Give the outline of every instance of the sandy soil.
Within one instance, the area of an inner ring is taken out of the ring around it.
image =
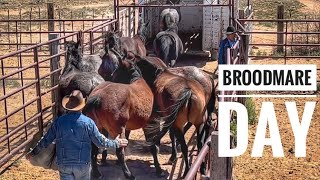
[[[242,156],[235,158],[234,175],[235,179],[319,179],[320,175],[320,149],[318,144],[320,143],[320,123],[319,96],[316,98],[299,98],[295,99],[289,98],[274,99],[268,98],[254,98],[258,116],[261,102],[270,101],[274,103],[278,120],[279,128],[285,154],[285,158],[271,158],[272,153],[271,148],[267,147],[262,158],[250,158],[256,128],[257,124],[250,126],[249,137],[249,145],[246,153]],[[297,105],[300,117],[301,117],[305,101],[317,101],[317,107],[314,113],[307,140],[307,158],[295,158],[291,149],[295,148],[294,138],[291,127],[284,104],[287,101],[297,101]],[[129,146],[126,151],[128,154],[127,159],[128,165],[134,175],[140,179],[159,179],[154,175],[155,170],[153,164],[153,160],[147,148],[143,143],[144,137],[140,129],[131,133]],[[0,180],[11,179],[19,180],[26,179],[58,179],[59,175],[56,171],[48,170],[38,167],[31,166],[29,162],[23,158],[18,161],[8,170],[0,176]],[[163,169],[166,171],[166,175],[163,179],[175,179],[180,173],[181,157],[175,166],[165,165],[170,156],[170,141],[167,135],[162,141],[161,149],[159,159]],[[104,179],[124,179],[121,169],[115,163],[114,151],[110,149],[108,157],[108,165],[104,167],[100,167],[100,171],[104,174]],[[217,62],[209,62],[194,60],[182,64],[194,65],[209,71],[213,71],[216,68]],[[259,43],[274,43],[276,35],[254,35],[254,42]],[[316,64],[320,68],[320,61],[315,59],[308,60],[302,59],[297,59],[286,62],[289,64]],[[264,59],[262,60],[254,60],[250,62],[253,64],[284,64],[284,60],[278,60]],[[189,149],[194,160],[196,154],[192,149],[195,144],[194,139],[191,139],[193,130],[192,128],[186,136],[190,143]],[[23,121],[21,112],[12,119],[12,128]],[[19,107],[21,100],[21,95],[13,98],[11,104],[12,108]],[[306,3],[307,7],[311,8],[315,7],[310,0],[301,0],[301,2]],[[274,31],[274,29],[257,26],[255,30],[259,31],[266,30]],[[269,52],[273,49],[269,47],[261,48],[259,46],[259,50]],[[15,59],[11,59],[9,64],[12,66],[17,65]],[[30,93],[28,100],[34,96],[34,91],[30,88]],[[1,137],[6,131],[1,127],[0,132]],[[5,113],[1,107],[0,112],[1,116]],[[24,74],[31,77],[34,72]],[[0,89],[0,96],[4,93]],[[29,37],[26,37],[26,42],[28,42]],[[4,127],[3,122],[0,126]]]
[[[234,175],[235,179],[320,179],[320,149],[319,145],[320,141],[320,108],[319,110],[320,97],[318,93],[316,98],[254,98],[254,100],[256,107],[257,118],[259,118],[260,110],[262,102],[273,102],[276,114],[278,124],[285,157],[283,158],[273,158],[271,146],[265,146],[263,157],[259,158],[252,158],[251,156],[252,148],[256,132],[257,123],[249,127],[249,144],[246,153],[243,155],[234,159]],[[299,119],[301,119],[304,108],[306,102],[312,101],[317,103],[313,115],[307,138],[307,154],[305,158],[296,158],[294,152],[295,146],[300,146],[295,144],[294,136],[285,106],[285,102],[289,102],[294,100],[297,104]],[[257,35],[253,38],[254,43],[276,43],[276,35]],[[319,59],[288,59],[286,63],[289,64],[316,64],[319,69],[320,63]],[[267,59],[253,60],[252,59],[251,64],[285,64],[284,60],[271,59]],[[303,8],[303,11],[313,11],[317,6],[318,8],[319,1],[311,0],[299,0],[307,6]],[[263,31],[261,30],[276,31],[273,29],[260,26],[255,26],[255,31]],[[269,53],[272,49],[269,47],[259,47],[259,49],[254,49]],[[267,130],[267,137],[269,136],[269,132]],[[319,71],[317,78],[320,78]]]

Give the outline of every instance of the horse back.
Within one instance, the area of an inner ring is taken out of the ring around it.
[[[186,66],[182,67],[170,68],[169,71],[173,73],[187,78],[192,79],[198,82],[203,87],[206,94],[206,99],[208,99],[210,98],[214,87],[210,76],[206,73],[200,69],[196,67],[192,66]]]
[[[184,126],[188,121],[197,126],[202,123],[202,117],[205,111],[206,103],[207,103],[206,96],[204,89],[199,82],[188,78],[177,75],[167,71],[164,71],[158,78],[155,83],[156,90],[155,97],[159,107],[162,111],[166,111],[168,107],[173,106],[178,100],[181,93],[186,89],[190,89],[192,93],[191,98],[187,101],[189,102],[182,107],[179,112],[177,118],[175,122],[176,127],[182,130]],[[163,115],[168,115],[167,113]]]
[[[141,56],[146,56],[146,50],[145,45],[140,38],[136,37],[135,38],[125,37],[121,37],[121,45],[125,50],[130,51]]]

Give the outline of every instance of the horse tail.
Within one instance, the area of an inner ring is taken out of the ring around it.
[[[210,113],[214,112],[215,106],[216,95],[215,88],[215,83],[214,81],[216,77],[215,73],[210,72],[205,70],[201,70],[203,71],[207,74],[211,81],[212,86],[212,90],[210,98],[207,105],[207,109],[209,116],[210,114]]]
[[[101,107],[101,97],[99,96],[91,96],[93,97],[89,97],[85,106],[83,109],[83,113],[86,114],[89,112],[91,112],[96,109]]]
[[[158,122],[156,125],[148,127],[148,124],[147,127],[144,129],[147,131],[145,131],[148,143],[146,144],[152,145],[156,143],[161,140],[161,139],[168,131],[172,126],[176,119],[181,108],[182,107],[187,103],[189,113],[190,112],[191,100],[192,92],[190,88],[187,88],[183,90],[179,96],[177,102],[171,106],[167,108],[167,110],[171,109],[171,113],[168,116],[164,117],[163,118],[164,123]],[[156,135],[152,137],[148,137],[148,134],[154,133],[157,129],[160,129],[160,132],[156,134]],[[161,121],[161,118],[157,119],[155,120],[157,121]]]

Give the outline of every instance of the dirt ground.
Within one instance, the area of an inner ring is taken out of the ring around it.
[[[320,179],[320,150],[319,146],[320,142],[320,114],[319,103],[320,99],[318,94],[317,98],[254,98],[258,117],[260,112],[261,102],[269,101],[274,103],[285,157],[283,158],[272,158],[272,151],[270,147],[266,147],[262,158],[251,158],[252,146],[256,131],[257,123],[251,126],[249,130],[249,143],[248,148],[245,154],[234,159],[234,179]],[[307,158],[296,158],[294,155],[294,137],[284,103],[287,101],[296,101],[300,118],[306,101],[313,101],[317,102],[316,108],[313,115],[307,138]],[[126,159],[129,167],[134,175],[139,179],[161,179],[156,177],[152,158],[147,147],[143,143],[144,136],[140,130],[131,132],[129,146],[126,151],[128,155]],[[32,166],[25,158],[22,158],[0,176],[0,180],[15,179],[13,180],[32,179],[59,179],[58,172],[37,167]],[[168,136],[166,135],[161,144],[159,158],[162,167],[165,171],[166,176],[162,179],[175,179],[180,173],[181,159],[173,166],[166,164],[170,156],[171,146]],[[115,161],[114,150],[109,150],[108,161],[108,165],[100,167],[104,179],[124,179],[122,171],[120,167],[116,165]],[[182,64],[194,65],[209,71],[213,72],[217,65],[216,61],[214,62],[198,61],[194,60],[186,62]],[[320,66],[320,61],[317,59],[296,59],[287,61],[288,64],[317,64],[318,69]],[[255,35],[255,43],[263,42],[266,43],[273,43],[276,36],[268,35]],[[196,154],[194,147],[196,143],[192,137],[193,129],[190,129],[185,137],[190,141],[189,149],[191,153],[191,157],[195,158]],[[284,60],[261,59],[263,60],[252,60],[251,64],[284,64]],[[305,12],[315,7],[313,0],[301,0],[301,2],[307,5],[304,9]],[[260,26],[255,26],[256,30],[272,30],[274,29]],[[260,51],[271,52],[272,48],[266,47]],[[18,107],[19,105],[12,102],[12,107]],[[22,117],[16,117],[20,122]],[[1,116],[5,113],[0,110]],[[22,97],[17,97],[14,101]],[[177,156],[181,158],[181,153]]]

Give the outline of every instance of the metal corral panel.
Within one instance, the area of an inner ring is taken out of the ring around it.
[[[220,41],[224,34],[222,32],[228,27],[229,23],[229,18],[230,14],[229,11],[229,7],[221,7],[215,6],[213,7],[203,7],[203,27],[202,31],[203,35],[202,45],[202,49],[207,51],[218,50]],[[213,1],[204,0],[203,4],[208,4],[212,2]],[[213,4],[217,4],[217,1],[214,1]]]
[[[179,24],[179,32],[184,33],[190,33],[201,32],[203,24],[203,20],[202,16],[203,12],[203,8],[201,7],[182,7],[180,8],[181,16],[181,20]]]

